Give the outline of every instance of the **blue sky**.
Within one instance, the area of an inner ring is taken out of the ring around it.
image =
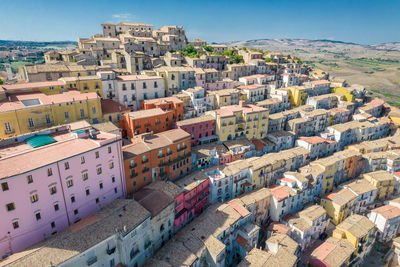
[[[58,40],[75,40],[79,37],[88,37],[101,31],[100,24],[104,22],[118,23],[119,21],[140,22],[151,24],[157,28],[163,25],[183,25],[189,39],[199,38],[211,42],[219,42],[241,40],[283,38],[326,39],[345,41],[367,44],[389,42],[400,42],[400,0],[309,0],[283,1],[275,0],[253,1],[244,0],[240,1],[234,0],[227,1],[211,0],[192,1],[188,0],[172,1],[144,0],[140,1],[132,0],[123,1],[117,0],[45,0],[0,0],[0,39],[45,41]]]

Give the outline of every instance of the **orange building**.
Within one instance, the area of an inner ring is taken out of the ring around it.
[[[125,114],[121,117],[120,126],[122,130],[123,136],[127,136],[132,137],[140,134],[154,132],[152,133],[157,133],[165,131],[171,129],[173,124],[173,120],[172,113],[166,112],[159,108],[154,108],[156,109],[142,110],[131,112]]]
[[[132,137],[140,134],[152,132],[157,133],[165,131],[174,128],[175,122],[181,120],[183,117],[183,102],[177,98],[173,97],[169,97],[165,98],[148,100],[141,101],[141,110],[128,113],[122,116],[120,126],[122,128],[123,136],[127,136]]]
[[[165,179],[174,180],[179,177],[186,175],[191,171],[191,135],[182,129],[173,129],[156,134],[150,133],[135,136],[132,140],[132,144],[123,147],[123,153],[127,193],[130,194],[142,188],[146,185],[160,179]]]
[[[363,165],[363,158],[359,152],[348,151],[347,154],[347,158],[345,162],[345,169],[346,169],[348,173],[347,175],[348,179],[356,178],[357,177],[361,174]]]
[[[167,97],[163,98],[153,99],[147,100],[143,100],[141,103],[141,109],[144,110],[159,108],[167,112],[169,112],[173,113],[173,117],[175,120],[174,122],[182,120],[184,112],[183,101],[175,97]]]

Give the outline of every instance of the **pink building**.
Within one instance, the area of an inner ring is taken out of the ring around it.
[[[183,196],[183,207],[178,214],[187,215],[183,217],[181,216],[175,217],[175,229],[178,229],[197,216],[204,210],[209,202],[209,179],[207,175],[201,171],[197,171],[175,182],[176,184],[184,189]]]
[[[211,115],[202,115],[202,116],[194,118],[184,120],[176,122],[176,128],[182,129],[191,135],[191,142],[192,146],[218,141],[218,136],[215,135],[215,117]]]
[[[24,249],[56,233],[74,223],[86,217],[117,198],[124,196],[125,192],[121,159],[121,137],[117,135],[97,132],[87,127],[78,131],[70,132],[66,126],[60,126],[57,131],[50,130],[18,137],[18,143],[13,139],[7,139],[0,142],[0,181],[1,185],[0,194],[0,257],[6,256]]]

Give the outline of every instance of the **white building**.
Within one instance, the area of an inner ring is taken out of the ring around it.
[[[300,137],[295,141],[296,145],[296,146],[303,147],[308,150],[310,151],[310,160],[313,160],[317,158],[329,156],[331,155],[338,150],[338,143],[335,141],[327,139],[317,136],[313,136],[309,137]]]
[[[137,75],[128,75],[116,76],[115,73],[107,72],[99,72],[98,75],[102,78],[103,91],[104,97],[115,100],[121,104],[134,110],[140,110],[140,103],[142,100],[159,98],[165,97],[165,88],[164,79],[159,76]]]
[[[373,207],[374,204],[377,196],[377,188],[369,183],[367,180],[363,179],[357,179],[356,181],[349,183],[343,185],[343,188],[345,188],[349,190],[354,193],[357,197],[354,204],[353,208],[353,212],[359,214],[365,214],[370,210],[367,208]]]
[[[312,240],[318,239],[321,234],[325,232],[326,228],[328,225],[330,219],[323,207],[319,205],[313,205],[289,217],[284,220],[285,224],[291,228],[289,235],[292,238],[299,244],[302,250],[306,248],[310,245]]]
[[[368,218],[375,224],[378,231],[378,239],[382,242],[386,242],[391,240],[396,237],[399,231],[400,223],[400,208],[389,204],[389,205],[382,206],[373,210],[368,214]]]
[[[252,85],[248,85],[238,86],[237,88],[245,93],[247,97],[247,102],[253,104],[259,101],[260,101],[264,100],[266,92],[266,86],[258,84],[250,84]]]
[[[301,194],[298,195],[295,189],[293,189],[288,186],[276,185],[277,186],[268,187],[272,195],[270,205],[270,218],[274,221],[279,221],[284,215],[300,210],[303,206],[303,198]]]
[[[207,108],[205,100],[206,94],[204,88],[200,87],[194,87],[196,88],[192,88],[182,91],[182,93],[189,95],[192,103],[192,105],[196,113],[196,116],[200,116],[206,112],[207,110]]]

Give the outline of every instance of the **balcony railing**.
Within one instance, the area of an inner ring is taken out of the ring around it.
[[[108,255],[110,255],[114,253],[116,249],[116,247],[112,247],[114,248],[107,248],[107,251],[106,251]]]
[[[13,129],[9,130],[5,130],[5,134],[11,134],[15,133],[15,130]]]
[[[97,262],[97,257],[95,256],[93,257],[91,257],[91,258],[87,260],[87,265],[89,266]]]

